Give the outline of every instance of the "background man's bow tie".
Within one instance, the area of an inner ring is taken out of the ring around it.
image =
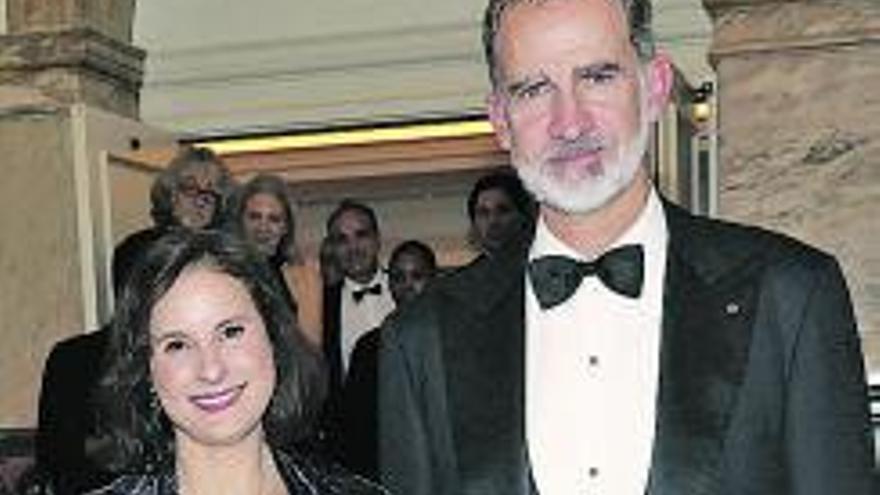
[[[353,300],[357,303],[361,302],[366,295],[382,295],[382,287],[379,283],[359,289],[353,291],[352,294]]]
[[[542,309],[552,308],[568,299],[577,289],[585,276],[596,275],[610,290],[631,298],[638,298],[641,293],[643,278],[643,248],[639,245],[627,245],[609,251],[594,261],[586,262],[559,255],[553,255],[540,257],[530,262],[528,270],[536,296]]]

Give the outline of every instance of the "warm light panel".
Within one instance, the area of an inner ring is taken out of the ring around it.
[[[309,133],[251,138],[237,138],[198,142],[194,145],[209,148],[219,154],[229,154],[337,146],[428,139],[463,137],[492,134],[491,124],[485,120],[468,120],[439,123],[425,123],[383,127]]]

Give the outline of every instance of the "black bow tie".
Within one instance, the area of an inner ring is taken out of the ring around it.
[[[638,298],[641,292],[643,277],[643,251],[641,245],[627,245],[609,251],[593,262],[586,262],[559,255],[543,256],[530,262],[528,270],[536,296],[542,309],[552,308],[568,299],[577,289],[585,276],[596,275],[610,289],[622,295],[632,298]]]
[[[382,294],[382,287],[379,283],[359,289],[353,291],[352,293],[353,299],[356,303],[360,303],[366,295],[377,295],[377,296]]]

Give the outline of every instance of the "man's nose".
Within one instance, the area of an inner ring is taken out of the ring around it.
[[[574,91],[566,90],[561,90],[554,93],[550,109],[550,132],[552,137],[563,140],[573,140],[586,133],[592,124],[590,112],[587,105]]]

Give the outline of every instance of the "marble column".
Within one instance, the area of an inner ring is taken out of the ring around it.
[[[719,188],[719,212],[721,216],[777,229],[825,249],[839,257],[853,295],[868,365],[874,373],[880,373],[880,172],[880,3],[875,0],[703,0],[715,26],[711,57],[718,78]]]
[[[131,45],[132,27],[136,0],[7,0],[7,23],[8,35],[0,37],[0,83],[34,87],[56,100],[67,103],[83,103],[133,118],[138,117],[138,96],[143,77],[144,51]]]
[[[89,126],[89,116],[98,112],[128,123],[138,115],[138,96],[142,75],[143,51],[130,45],[134,0],[7,0],[8,34],[0,37],[0,157],[0,227],[4,239],[0,243],[0,374],[0,428],[34,427],[41,372],[49,347],[61,338],[96,327],[93,245],[95,237],[92,199],[101,186],[95,179],[98,162],[90,154],[89,144],[95,134]]]

